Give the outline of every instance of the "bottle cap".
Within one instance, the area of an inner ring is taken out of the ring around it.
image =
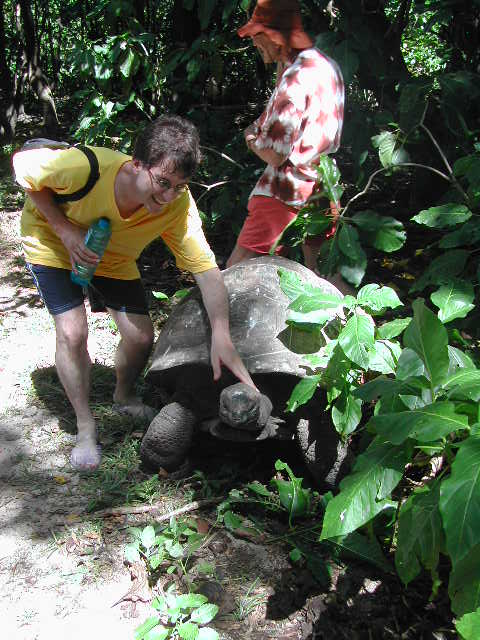
[[[98,225],[101,229],[105,230],[110,228],[110,221],[109,219],[105,217],[101,217],[98,221]]]

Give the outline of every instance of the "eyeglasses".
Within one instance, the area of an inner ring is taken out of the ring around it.
[[[150,177],[152,184],[152,188],[154,183],[163,191],[167,191],[172,188],[170,181],[164,178],[159,177],[154,175],[151,170],[147,168],[147,171]],[[179,195],[183,193],[188,189],[187,184],[179,184],[172,189]]]

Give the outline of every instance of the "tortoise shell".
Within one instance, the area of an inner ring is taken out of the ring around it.
[[[342,299],[342,294],[332,285],[301,264],[282,257],[265,256],[249,259],[222,271],[229,298],[230,328],[232,340],[250,374],[271,373],[283,373],[303,377],[306,373],[304,354],[318,351],[321,345],[312,348],[309,344],[301,344],[297,354],[292,349],[291,330],[286,323],[287,309],[291,301],[281,289],[278,272],[280,268],[294,273],[304,282]],[[207,314],[202,302],[199,287],[195,288],[176,305],[162,329],[156,344],[148,374],[157,377],[168,370],[189,365],[210,365],[210,326]],[[312,339],[312,333],[295,331],[297,337],[306,342]]]

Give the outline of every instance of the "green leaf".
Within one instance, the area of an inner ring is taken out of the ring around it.
[[[298,407],[307,403],[313,396],[321,379],[321,375],[315,375],[313,376],[308,376],[300,380],[294,388],[287,403],[287,410],[290,412],[294,412]]]
[[[257,481],[253,481],[255,482],[249,483],[245,486],[254,493],[255,493],[264,497],[269,497],[269,498],[273,497],[273,494],[266,487],[266,486]]]
[[[442,482],[440,506],[446,537],[446,546],[454,567],[475,547],[480,545],[480,436],[470,436],[461,443],[452,466],[451,476]]]
[[[352,217],[352,222],[360,228],[362,237],[372,246],[382,251],[390,253],[398,250],[404,245],[406,238],[406,234],[403,224],[398,220],[389,216],[382,216],[371,210],[366,210],[357,213]]]
[[[458,276],[463,270],[467,259],[470,255],[470,252],[465,250],[453,250],[444,253],[432,261],[423,274],[410,289],[411,292],[421,291],[426,287],[431,284],[435,285],[448,284],[452,277]]]
[[[346,324],[339,336],[338,341],[346,356],[357,365],[366,370],[368,369],[369,361],[368,349],[374,346],[374,324],[371,317],[355,312]]]
[[[291,550],[289,554],[290,560],[294,563],[295,563],[301,560],[302,556],[302,554],[300,550],[296,547],[295,548]]]
[[[416,377],[425,376],[426,369],[424,364],[416,352],[408,348],[403,349],[397,364],[396,377],[400,380],[405,380],[412,377]]]
[[[156,616],[153,617],[150,617],[141,625],[135,629],[134,634],[134,640],[144,640],[148,632],[160,623],[160,619]]]
[[[338,269],[343,278],[356,287],[359,286],[366,272],[367,264],[367,258],[365,252],[361,248],[361,258],[356,260],[352,260],[346,256],[342,257],[339,253],[339,264]]]
[[[213,620],[217,614],[219,609],[217,605],[210,603],[206,603],[199,608],[193,611],[191,615],[191,620],[200,624],[206,624]]]
[[[176,606],[181,609],[187,609],[192,608],[199,607],[208,602],[208,598],[202,594],[192,593],[182,594],[176,597]]]
[[[334,159],[327,155],[322,155],[319,160],[318,169],[318,173],[320,177],[322,189],[324,193],[330,201],[337,202],[339,201],[343,192],[343,189],[339,183],[340,179],[340,173]]]
[[[362,404],[362,401],[348,393],[342,393],[333,406],[331,412],[332,420],[337,431],[341,436],[346,436],[354,432],[360,421],[362,416],[361,408]]]
[[[372,137],[372,145],[379,150],[379,158],[381,163],[384,168],[388,168],[408,160],[408,155],[404,149],[398,145],[398,134],[388,131],[383,131],[378,135]]]
[[[467,613],[474,611],[480,607],[480,545],[475,546],[468,554],[454,566],[450,574],[448,589],[451,602],[451,608],[457,616],[461,616]]]
[[[475,365],[470,357],[465,353],[459,349],[450,345],[448,346],[449,360],[449,374],[453,374],[457,368],[467,369],[475,369]]]
[[[464,615],[459,620],[455,621],[455,625],[458,632],[463,640],[478,640],[480,637],[480,606],[476,611]]]
[[[461,246],[468,246],[473,244],[477,244],[480,239],[480,227],[478,224],[476,216],[474,219],[471,219],[459,228],[447,234],[443,235],[439,242],[439,248],[453,248]]]
[[[186,622],[179,625],[175,628],[180,638],[184,640],[197,640],[199,631],[198,625],[191,622]]]
[[[169,299],[168,295],[167,295],[162,292],[158,291],[152,291],[152,295],[156,298],[162,300],[167,300]]]
[[[447,373],[449,364],[447,344],[448,344],[448,336],[445,328],[438,318],[424,305],[423,301],[419,299],[414,301],[413,306],[414,315],[411,322],[405,331],[404,336],[404,345],[414,351],[420,358],[425,366],[427,376],[431,381],[434,386],[438,385]]]
[[[398,532],[397,547],[395,557],[395,565],[400,578],[406,585],[418,575],[422,566],[431,571],[437,567],[440,553],[443,549],[444,539],[439,509],[440,489],[440,482],[436,482],[430,487],[426,486],[414,492],[401,507],[398,519]]]
[[[308,288],[303,283],[299,276],[290,270],[281,268],[277,270],[280,280],[280,287],[285,295],[291,300],[295,300],[299,296],[305,293]],[[315,290],[312,286],[311,291]]]
[[[124,553],[125,560],[132,564],[140,560],[140,554],[138,548],[138,541],[137,543],[133,543],[125,546]]]
[[[456,372],[445,380],[442,385],[442,388],[449,391],[449,398],[456,400],[471,400],[475,402],[480,402],[480,371],[475,369],[473,370],[464,370]]]
[[[126,78],[130,77],[132,73],[132,69],[134,69],[134,64],[136,56],[132,49],[128,49],[126,56],[119,68],[122,75]]]
[[[335,312],[339,313],[342,308],[342,302],[343,296],[339,296],[327,293],[319,289],[315,289],[314,292],[300,294],[288,307],[289,310],[305,313],[318,310],[330,311],[329,317],[335,316]]]
[[[397,363],[402,351],[399,344],[388,341],[380,341],[376,340],[373,348],[370,352],[369,357],[369,369],[385,374],[393,374],[395,371]]]
[[[224,514],[224,523],[227,529],[234,530],[240,528],[242,525],[242,520],[236,515],[230,511],[226,511]]]
[[[404,331],[411,321],[411,317],[406,318],[400,318],[386,323],[376,328],[376,337],[379,339],[390,339],[398,336]]]
[[[376,515],[389,508],[396,507],[397,503],[387,498],[401,479],[406,462],[410,459],[411,447],[408,443],[396,447],[377,436],[372,442],[364,453],[358,456],[352,473],[341,481],[340,487],[341,492],[328,503],[324,519],[320,540],[332,538],[349,534],[373,519]]]
[[[436,292],[432,293],[430,297],[433,303],[439,308],[438,317],[443,323],[447,323],[457,318],[463,318],[475,307],[473,303],[474,297],[474,290],[472,284],[466,281],[454,279],[446,285],[441,286]]]
[[[364,252],[360,244],[357,230],[351,225],[347,224],[343,224],[338,235],[338,239],[339,247],[343,254],[349,258],[352,262],[361,261],[364,257]]]
[[[391,288],[385,286],[381,287],[377,284],[367,284],[358,291],[357,296],[357,302],[363,307],[367,307],[373,312],[379,312],[387,308],[393,309],[403,305],[395,291]]]
[[[310,494],[309,490],[303,489],[301,485],[302,478],[296,478],[295,481],[278,479],[275,478],[270,481],[274,484],[278,492],[281,504],[289,513],[290,520],[296,517],[300,517],[308,512],[310,504]]]
[[[330,541],[338,547],[344,556],[362,561],[367,562],[387,572],[392,573],[392,567],[383,555],[380,545],[375,537],[367,537],[357,532],[353,532],[345,536],[331,539]]]
[[[372,417],[368,424],[377,433],[394,444],[399,445],[409,438],[413,438],[421,442],[433,442],[450,434],[468,427],[468,420],[466,416],[455,413],[455,404],[451,402],[438,402],[409,411],[383,414]]]
[[[439,206],[435,206],[425,210],[420,211],[417,215],[413,216],[412,220],[432,228],[444,228],[454,226],[464,222],[472,216],[472,212],[464,205],[456,203],[449,203]]]
[[[419,377],[411,377],[404,380],[386,378],[385,376],[378,376],[378,377],[354,390],[353,393],[354,397],[361,398],[363,401],[368,402],[375,400],[380,396],[385,397],[395,395],[414,395],[421,394],[422,389],[428,388],[428,382],[425,378]]]
[[[144,547],[144,548],[148,549],[154,544],[155,538],[155,531],[153,526],[149,525],[142,530],[141,537],[141,543]]]

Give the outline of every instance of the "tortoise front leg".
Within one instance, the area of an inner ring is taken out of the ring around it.
[[[196,417],[193,412],[176,401],[163,407],[150,424],[141,444],[140,451],[140,457],[147,466],[157,469],[161,467],[170,472],[177,472],[187,464],[187,455],[192,443]]]

